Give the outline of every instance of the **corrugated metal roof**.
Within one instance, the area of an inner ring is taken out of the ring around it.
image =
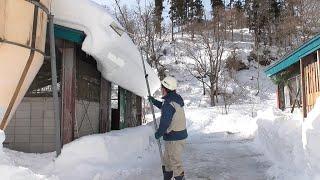
[[[305,43],[297,49],[276,63],[269,66],[265,71],[265,72],[269,77],[274,75],[287,68],[299,61],[302,58],[306,56],[319,49],[320,49],[320,34],[317,35]]]

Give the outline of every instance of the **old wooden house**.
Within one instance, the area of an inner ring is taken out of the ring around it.
[[[74,140],[82,136],[98,133],[103,133],[128,127],[137,126],[141,124],[142,116],[142,98],[129,91],[122,88],[104,79],[98,70],[96,60],[81,50],[81,46],[85,36],[84,32],[68,28],[63,26],[55,25],[54,28],[56,40],[56,53],[58,77],[58,84],[61,118],[61,146]],[[46,60],[41,68],[5,131],[6,135],[4,146],[15,150],[26,152],[34,152],[41,153],[55,151],[56,145],[55,136],[56,138],[53,100],[52,89],[50,60]],[[46,52],[49,52],[49,41],[47,39]]]
[[[302,109],[304,117],[307,117],[308,112],[310,112],[315,104],[316,100],[320,97],[320,34],[318,34],[291,53],[289,54],[278,62],[272,65],[265,70],[266,74],[273,79],[277,86],[277,104],[279,108],[283,110],[289,108],[292,112],[296,109]]]

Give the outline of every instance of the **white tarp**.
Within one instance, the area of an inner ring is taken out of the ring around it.
[[[43,63],[44,56],[38,52],[33,53],[30,49],[23,47],[6,43],[0,43],[0,115],[1,129],[5,128],[11,118],[17,107],[20,103],[30,85]],[[33,4],[27,1],[15,0],[0,0],[0,39],[20,44],[29,47],[33,46],[44,53],[46,36],[47,20],[47,16],[45,12],[40,9],[37,10]],[[42,0],[39,2],[49,9],[50,0]]]
[[[125,33],[120,34],[110,27],[111,24],[115,24],[121,27],[103,7],[89,0],[54,0],[54,6],[55,24],[82,31],[87,35],[82,46],[82,50],[95,58],[98,64],[98,69],[104,78],[116,84],[141,96],[147,96],[147,89],[144,77],[143,68],[140,53],[128,35]],[[147,72],[149,75],[150,88],[152,93],[156,91],[160,86],[160,81],[156,74],[148,64],[146,64]]]

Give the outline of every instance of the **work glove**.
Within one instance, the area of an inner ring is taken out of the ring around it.
[[[150,96],[148,96],[149,103],[150,101],[153,105],[154,103],[154,102],[156,99],[154,97]]]
[[[159,132],[156,132],[155,135],[155,139],[158,139],[156,140],[160,139],[161,136],[157,133]]]

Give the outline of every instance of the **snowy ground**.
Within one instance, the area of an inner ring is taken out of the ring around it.
[[[269,166],[269,164],[263,160],[263,155],[253,151],[250,146],[253,139],[249,138],[240,137],[236,134],[229,134],[225,132],[219,133],[212,133],[204,135],[195,136],[190,138],[186,152],[185,162],[186,166],[187,176],[188,179],[211,180],[215,179],[220,180],[228,179],[229,180],[240,179],[244,180],[249,179],[266,179],[266,171]]]
[[[27,154],[4,149],[5,153],[12,162],[15,167],[24,167],[38,174],[39,178],[32,177],[31,179],[71,179],[120,180],[161,180],[160,162],[157,149],[154,143],[152,128],[146,124],[146,126],[124,130],[103,135],[96,135],[82,138],[78,141],[72,143],[63,149],[61,157],[54,161],[54,153],[44,154],[40,155],[34,154]],[[267,179],[267,171],[270,166],[270,164],[263,155],[254,149],[253,134],[256,128],[254,119],[246,114],[251,110],[251,105],[236,105],[231,108],[231,113],[227,115],[221,115],[221,108],[187,108],[189,136],[184,157],[184,162],[186,169],[186,178],[192,180],[236,180],[252,180]],[[134,141],[132,137],[141,137]]]

